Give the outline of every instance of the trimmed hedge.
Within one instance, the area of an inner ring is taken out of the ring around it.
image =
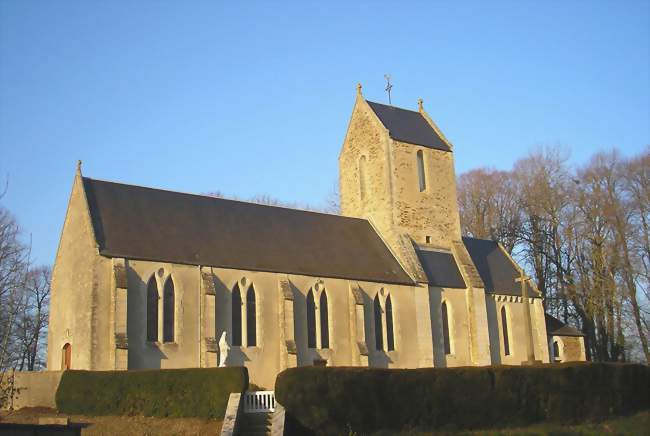
[[[275,389],[277,401],[286,408],[288,434],[348,434],[353,431],[364,434],[382,430],[403,431],[412,430],[425,431],[488,428],[493,427],[523,426],[542,421],[569,423],[599,420],[650,408],[650,368],[643,365],[570,363],[524,367],[507,366],[415,369],[328,368],[306,367],[288,369],[277,376]]]
[[[56,404],[59,411],[70,414],[99,415],[137,415],[167,417],[192,417],[223,418],[230,393],[244,392],[248,385],[248,374],[246,368],[240,367],[224,368],[114,371],[83,371],[69,370],[64,372],[56,394]]]

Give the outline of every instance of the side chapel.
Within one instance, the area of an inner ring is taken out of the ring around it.
[[[436,367],[586,360],[582,333],[545,314],[540,293],[498,241],[461,237],[452,146],[418,101],[417,112],[364,100],[360,84],[339,158],[341,216],[149,188],[88,178],[77,168],[53,271],[48,346],[48,369],[122,370],[127,369],[232,366],[248,366],[252,383],[272,389],[277,374],[288,367],[308,365],[357,366],[400,368]]]

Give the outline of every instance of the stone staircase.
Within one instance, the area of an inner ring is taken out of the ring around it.
[[[237,431],[237,435],[242,436],[265,436],[271,434],[272,417],[273,413],[271,411],[266,413],[245,413],[241,415],[241,423]]]

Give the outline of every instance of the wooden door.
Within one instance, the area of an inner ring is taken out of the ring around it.
[[[62,353],[62,364],[61,369],[66,370],[71,368],[71,346],[68,342],[63,346]]]

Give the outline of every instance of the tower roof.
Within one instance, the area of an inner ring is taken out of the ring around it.
[[[368,105],[370,106],[384,126],[388,129],[390,137],[396,140],[407,143],[424,146],[430,148],[445,151],[452,151],[447,143],[434,129],[420,112],[408,110],[392,106],[385,105],[378,103],[367,101]]]

